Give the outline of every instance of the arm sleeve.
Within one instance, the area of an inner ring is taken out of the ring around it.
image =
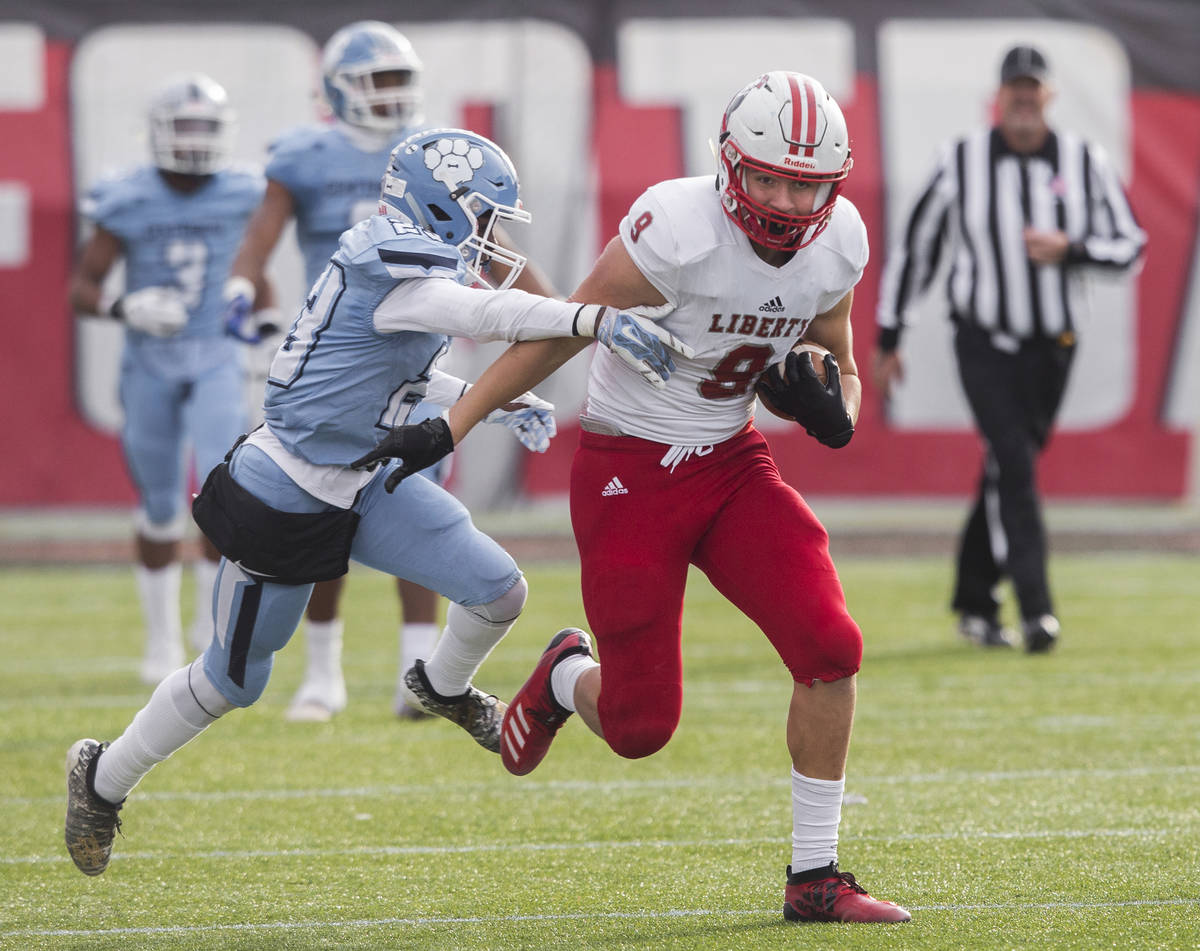
[[[957,190],[953,161],[960,146],[946,150],[921,192],[909,215],[899,239],[892,248],[881,282],[877,321],[880,330],[879,345],[885,351],[893,350],[898,346],[900,333],[908,318],[912,305],[928,288],[937,270],[937,265],[948,230],[948,221]]]
[[[469,386],[467,381],[435,368],[431,372],[423,400],[443,406],[451,406],[464,395]]]
[[[449,279],[433,277],[406,280],[397,285],[374,310],[373,321],[376,330],[382,333],[395,333],[403,331],[435,332],[482,341],[504,340],[513,341],[572,336],[576,313],[583,305],[563,302],[527,293],[517,289],[495,290],[464,286]]]
[[[1067,262],[1071,264],[1085,264],[1117,269],[1128,268],[1138,259],[1146,242],[1146,234],[1139,226],[1119,179],[1102,150],[1089,144],[1084,151],[1085,177],[1088,205],[1088,226],[1086,238],[1068,248]]]

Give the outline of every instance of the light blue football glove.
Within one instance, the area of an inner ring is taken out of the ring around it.
[[[509,428],[524,447],[531,452],[542,453],[548,449],[551,440],[557,433],[553,404],[541,399],[531,392],[526,392],[508,404],[491,412],[484,418],[484,422],[504,425]]]
[[[594,305],[585,305],[576,313],[574,331],[575,335],[594,337],[654,387],[662,389],[675,367],[671,351],[688,358],[695,355],[692,348],[649,319],[613,308]]]

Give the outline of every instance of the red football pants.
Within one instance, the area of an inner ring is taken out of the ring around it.
[[[741,433],[703,454],[695,453],[672,469],[659,464],[670,447],[656,442],[583,432],[573,463],[570,494],[572,522],[581,560],[583,601],[603,669],[599,714],[606,741],[620,756],[650,756],[666,744],[678,724],[682,702],[682,605],[689,563],[698,566],[721,593],[762,629],[797,682],[834,681],[854,674],[861,664],[862,635],[846,608],[843,592],[828,551],[828,535],[799,494],[782,480],[763,437],[749,425]]]

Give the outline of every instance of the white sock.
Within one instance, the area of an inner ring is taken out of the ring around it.
[[[315,681],[323,683],[330,683],[342,677],[343,622],[339,617],[329,621],[307,621],[305,636],[307,652],[307,666],[304,681]]]
[[[135,564],[135,574],[146,630],[146,655],[170,656],[172,651],[181,651],[182,629],[180,610],[180,595],[182,568],[181,562],[172,562],[160,568],[152,569],[140,564]]]
[[[121,736],[103,752],[96,767],[95,790],[100,797],[112,803],[121,802],[150,769],[187,743],[234,706],[222,697],[203,672],[202,662],[198,659],[190,665],[171,674],[158,685],[147,704],[137,714]]]
[[[793,816],[792,855],[792,872],[796,873],[826,866],[837,860],[838,831],[845,780],[833,781],[809,778],[799,773],[793,767],[791,771]]]
[[[507,621],[490,621],[470,609],[452,602],[448,606],[446,627],[425,664],[425,672],[433,689],[443,697],[455,697],[464,693],[476,672],[493,648],[504,636],[515,622],[515,617]]]
[[[439,629],[435,623],[407,623],[401,625],[399,631],[400,657],[400,676],[412,667],[417,659],[427,660],[431,657],[438,639]]]
[[[193,570],[195,589],[195,606],[192,630],[192,646],[198,650],[204,650],[211,639],[213,631],[213,591],[220,561],[211,561],[201,555],[194,563]]]
[[[551,688],[557,702],[569,711],[575,712],[576,708],[574,700],[575,687],[579,679],[586,671],[600,666],[592,657],[580,654],[566,656],[558,662],[551,672]]]

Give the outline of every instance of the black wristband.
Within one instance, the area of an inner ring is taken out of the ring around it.
[[[898,347],[900,336],[900,327],[895,327],[881,328],[878,337],[877,343],[880,350],[886,353],[894,352]]]
[[[1074,242],[1069,244],[1066,252],[1064,256],[1063,263],[1067,265],[1075,265],[1087,262],[1089,259],[1086,247],[1083,242]]]
[[[122,321],[126,318],[123,303],[123,297],[119,297],[111,304],[108,310],[108,315],[117,320]]]

